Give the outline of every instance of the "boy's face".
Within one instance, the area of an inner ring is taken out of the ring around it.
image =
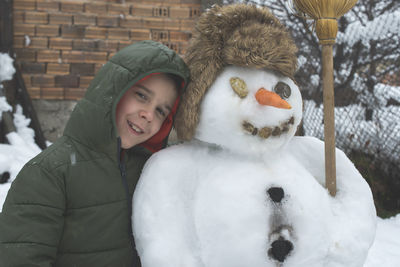
[[[121,148],[128,149],[147,140],[157,133],[166,118],[170,112],[174,104],[177,97],[177,93],[173,82],[169,80],[162,75],[154,75],[143,81],[138,82],[123,95],[117,106],[116,113],[116,123],[118,132],[121,138]]]

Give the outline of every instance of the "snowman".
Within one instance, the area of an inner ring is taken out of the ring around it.
[[[221,7],[216,6],[202,14],[197,23],[196,32],[185,57],[191,70],[192,81],[184,95],[175,125],[179,137],[188,141],[154,154],[147,163],[135,191],[133,202],[133,230],[137,249],[144,267],[218,267],[319,266],[362,266],[375,236],[376,215],[370,188],[343,151],[336,149],[337,175],[337,196],[331,197],[325,187],[324,154],[324,143],[315,138],[294,136],[302,116],[302,97],[293,77],[296,66],[296,47],[281,23],[266,8],[244,5],[233,5]]]

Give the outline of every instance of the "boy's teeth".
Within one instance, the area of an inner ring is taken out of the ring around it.
[[[135,131],[139,133],[142,133],[142,130],[137,127],[130,122],[128,121],[129,126]]]

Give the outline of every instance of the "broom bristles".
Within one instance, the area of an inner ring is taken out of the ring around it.
[[[306,18],[310,18],[315,20],[316,31],[321,45],[330,45],[335,43],[338,28],[337,23],[337,19],[343,15],[351,9],[357,2],[357,0],[292,0],[295,10],[303,15],[303,18],[305,13]]]
[[[338,18],[342,16],[352,8],[357,2],[357,0],[292,0],[294,4],[295,9],[309,16],[314,20],[328,18]]]

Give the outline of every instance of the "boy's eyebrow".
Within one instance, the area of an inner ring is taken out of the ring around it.
[[[152,95],[154,94],[151,90],[144,86],[140,84],[138,84],[134,85],[144,90],[148,93]]]

